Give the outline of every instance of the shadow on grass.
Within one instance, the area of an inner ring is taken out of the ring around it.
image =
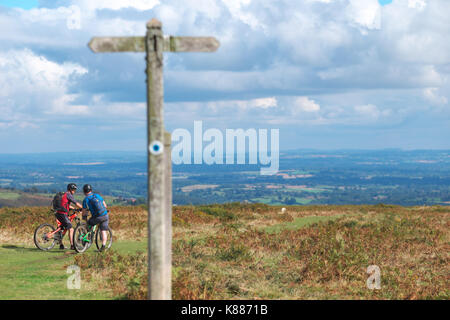
[[[35,247],[28,247],[13,245],[2,245],[1,248],[13,250],[21,252],[43,252],[56,254],[60,253],[65,253],[67,254],[69,250],[68,249],[62,250],[61,250],[57,248],[51,249],[53,250],[45,251],[41,250]]]
[[[21,247],[22,246],[12,245],[2,245],[1,248],[14,250],[19,251],[35,251],[40,250],[37,248]]]

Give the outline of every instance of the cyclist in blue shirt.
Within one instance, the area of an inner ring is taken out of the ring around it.
[[[93,193],[91,185],[87,184],[83,186],[83,191],[85,195],[85,198],[83,202],[83,210],[82,212],[83,218],[87,217],[89,210],[91,213],[92,217],[87,221],[89,229],[98,224],[101,232],[102,246],[100,250],[102,252],[105,248],[107,237],[108,224],[109,220],[108,212],[106,203],[103,199],[99,194]]]

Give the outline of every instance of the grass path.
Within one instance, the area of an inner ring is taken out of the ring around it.
[[[296,230],[301,228],[306,227],[315,223],[324,222],[337,219],[344,215],[338,214],[333,216],[309,216],[296,218],[292,221],[273,225],[268,227],[263,228],[263,230],[269,233],[275,233],[279,232],[283,230]]]
[[[109,293],[101,290],[92,290],[87,283],[83,284],[83,270],[81,270],[82,281],[80,290],[73,290],[67,289],[67,279],[71,275],[67,273],[67,266],[73,264],[75,252],[67,250],[63,251],[56,248],[48,252],[41,251],[34,247],[19,245],[1,244],[0,249],[0,300],[11,299],[25,300],[40,299],[112,299]],[[140,250],[145,251],[147,245],[145,241],[135,242],[129,241],[113,242],[113,249],[121,253],[132,253]],[[85,253],[90,255],[97,254],[95,246]]]

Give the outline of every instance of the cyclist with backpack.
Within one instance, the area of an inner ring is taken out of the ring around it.
[[[68,217],[69,210],[74,208],[72,204],[81,209],[82,205],[75,200],[73,196],[77,189],[77,185],[74,183],[69,183],[67,186],[67,191],[64,193],[59,193],[54,197],[53,202],[53,207],[55,211],[55,215],[57,219],[65,230],[69,230],[69,237],[71,246],[70,250],[74,250],[73,240],[73,236],[74,230],[70,221]],[[60,249],[63,250],[65,249],[62,241],[62,237],[61,235],[60,244]]]
[[[83,209],[82,214],[84,219],[90,210],[92,217],[87,221],[89,230],[94,226],[98,224],[101,232],[102,246],[100,250],[102,252],[105,248],[107,237],[108,224],[109,220],[108,212],[106,203],[100,195],[92,191],[92,186],[88,184],[83,186],[83,191],[85,195],[85,198],[83,202]]]

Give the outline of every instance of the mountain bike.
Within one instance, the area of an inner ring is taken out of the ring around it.
[[[57,224],[56,228],[52,225],[48,223],[44,223],[39,226],[35,229],[34,236],[34,242],[37,248],[41,250],[46,251],[50,250],[54,247],[57,242],[61,242],[64,236],[68,230],[62,230],[63,228],[61,223],[57,218],[56,220]],[[81,212],[81,209],[74,209],[71,214],[69,210],[68,217],[71,224],[74,220],[77,226],[81,224],[81,221],[77,214]]]
[[[95,240],[95,242],[98,250],[100,251],[102,244],[102,234],[100,228],[96,225],[90,228],[85,224],[78,224],[74,231],[74,237],[73,241],[75,249],[78,253],[82,253],[89,249],[92,245]],[[109,249],[112,244],[112,232],[110,228],[108,228],[107,233],[107,238],[106,242],[105,249]]]

